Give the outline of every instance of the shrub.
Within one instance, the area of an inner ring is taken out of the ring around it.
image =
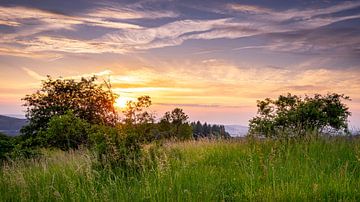
[[[350,100],[348,96],[340,95],[335,93],[333,94],[321,95],[317,94],[312,97],[307,96],[303,99],[298,96],[289,94],[286,96],[280,96],[276,101],[269,98],[257,102],[258,110],[258,116],[250,120],[250,134],[255,135],[269,137],[303,137],[310,133],[321,134],[326,130],[331,129],[340,132],[348,133],[347,117],[351,114],[348,110],[348,107],[342,102],[345,100]]]
[[[121,126],[117,128],[100,125],[93,125],[91,129],[90,136],[90,146],[95,158],[94,165],[96,167],[114,169],[118,168],[126,170],[137,170],[140,168],[141,150],[141,143],[139,140],[138,134],[130,131],[127,131],[123,128]]]
[[[49,147],[54,147],[59,148],[63,150],[76,149],[81,145],[88,145],[88,136],[90,125],[86,121],[75,116],[72,111],[68,111],[63,115],[57,115],[51,118],[48,124],[48,127],[46,131],[41,132],[39,136],[43,141],[44,146]]]
[[[177,138],[181,140],[187,140],[192,138],[193,136],[193,131],[191,126],[187,123],[182,123],[184,124],[179,125],[178,133],[178,137]]]
[[[12,150],[14,146],[12,142],[11,143],[11,138],[1,133],[0,134],[0,161],[4,160],[9,154]]]

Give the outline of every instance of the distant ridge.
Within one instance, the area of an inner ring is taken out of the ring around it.
[[[27,121],[26,119],[23,119],[0,115],[0,132],[10,136],[15,136],[19,134],[20,133],[20,129],[25,125],[26,125]]]
[[[225,131],[229,133],[232,137],[242,137],[246,136],[247,132],[248,132],[248,128],[247,126],[239,125],[225,125]]]
[[[8,117],[22,119],[26,119],[24,114],[2,114],[3,116],[7,116]]]

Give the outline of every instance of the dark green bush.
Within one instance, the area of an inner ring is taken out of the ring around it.
[[[2,161],[6,161],[10,160],[27,158],[39,156],[40,154],[36,149],[36,148],[29,147],[26,145],[26,141],[23,141],[23,137],[22,136],[12,137],[7,136],[0,133],[0,162]]]
[[[191,126],[187,123],[182,123],[184,124],[179,125],[178,131],[178,135],[177,138],[181,140],[187,140],[192,138],[193,136],[193,131]]]
[[[11,138],[1,133],[0,134],[0,161],[4,160],[9,154],[13,148],[14,146],[11,140]]]
[[[117,168],[131,170],[137,170],[140,168],[141,154],[141,142],[139,138],[139,135],[131,131],[127,131],[122,127],[117,128],[105,126],[97,125],[93,125],[91,129],[90,136],[90,141],[91,149],[94,153],[95,159],[94,165],[97,167],[115,169]]]
[[[42,132],[37,136],[44,140],[43,141],[44,146],[48,147],[52,147],[59,148],[63,150],[78,149],[80,145],[88,145],[88,138],[89,128],[92,126],[84,120],[76,117],[72,111],[68,111],[65,115],[53,116],[49,121],[47,130]]]

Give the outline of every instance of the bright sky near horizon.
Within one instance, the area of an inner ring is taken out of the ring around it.
[[[53,77],[78,78],[94,75],[111,80],[115,92],[128,99],[144,95],[151,96],[153,103],[152,109],[159,116],[175,107],[181,107],[192,119],[214,123],[247,125],[249,119],[256,114],[256,100],[268,97],[275,98],[281,94],[291,93],[300,95],[333,92],[346,94],[353,99],[348,104],[353,115],[350,119],[351,125],[360,126],[360,1],[308,0],[281,1],[255,0],[240,1],[210,0],[176,0],[104,1],[78,0],[69,1],[51,0],[0,0],[0,114],[23,114],[21,98],[33,92],[40,87],[40,82],[47,74]]]

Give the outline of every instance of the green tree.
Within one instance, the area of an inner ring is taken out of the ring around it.
[[[182,109],[178,108],[175,108],[171,113],[170,117],[171,115],[172,124],[175,125],[176,129],[176,134],[179,134],[179,129],[182,124],[186,123],[186,122],[188,119],[189,118],[188,115],[185,114]]]
[[[316,94],[312,97],[306,96],[302,98],[298,96],[289,94],[286,96],[280,95],[276,101],[268,98],[262,101],[257,101],[258,115],[249,121],[250,135],[256,135],[268,137],[279,137],[283,136],[290,137],[304,137],[309,131],[318,133],[316,134],[321,134],[327,130],[334,130],[338,132],[343,132],[348,133],[348,129],[347,120],[350,113],[347,106],[342,102],[346,100],[350,100],[350,98],[344,95],[334,93],[325,95]]]
[[[195,133],[200,134],[204,133],[203,132],[203,128],[202,125],[200,121],[197,121],[195,125],[194,124],[195,128]]]
[[[138,98],[137,97],[137,101],[128,101],[128,102],[124,111],[123,112],[125,116],[124,122],[128,124],[147,123],[154,122],[154,118],[155,119],[153,115],[143,110],[151,106],[152,102],[150,96],[142,96]]]
[[[111,91],[111,87],[109,83],[98,84],[96,81],[96,77],[88,78],[90,79],[83,78],[79,81],[72,79],[53,79],[48,75],[47,80],[43,80],[41,89],[30,95],[26,95],[23,99],[25,102],[24,106],[27,107],[26,116],[29,120],[29,124],[22,129],[22,131],[26,136],[33,137],[40,131],[46,129],[48,123],[53,116],[65,114],[69,110],[73,111],[74,115],[92,124],[99,124],[114,125],[117,119],[117,115],[113,104],[117,96]]]
[[[151,113],[144,110],[151,106],[151,98],[148,96],[141,96],[135,101],[129,101],[126,107],[123,112],[125,116],[122,127],[125,131],[132,134],[136,136],[140,142],[149,142],[154,139],[156,135],[155,126],[154,121],[155,123],[155,116]]]
[[[179,139],[187,139],[191,138],[193,134],[192,129],[192,128],[188,123],[187,121],[189,117],[184,113],[182,109],[178,108],[176,108],[170,112],[166,112],[162,118],[161,119],[159,124],[160,130],[160,132],[164,133],[167,138],[169,137],[173,137]]]

